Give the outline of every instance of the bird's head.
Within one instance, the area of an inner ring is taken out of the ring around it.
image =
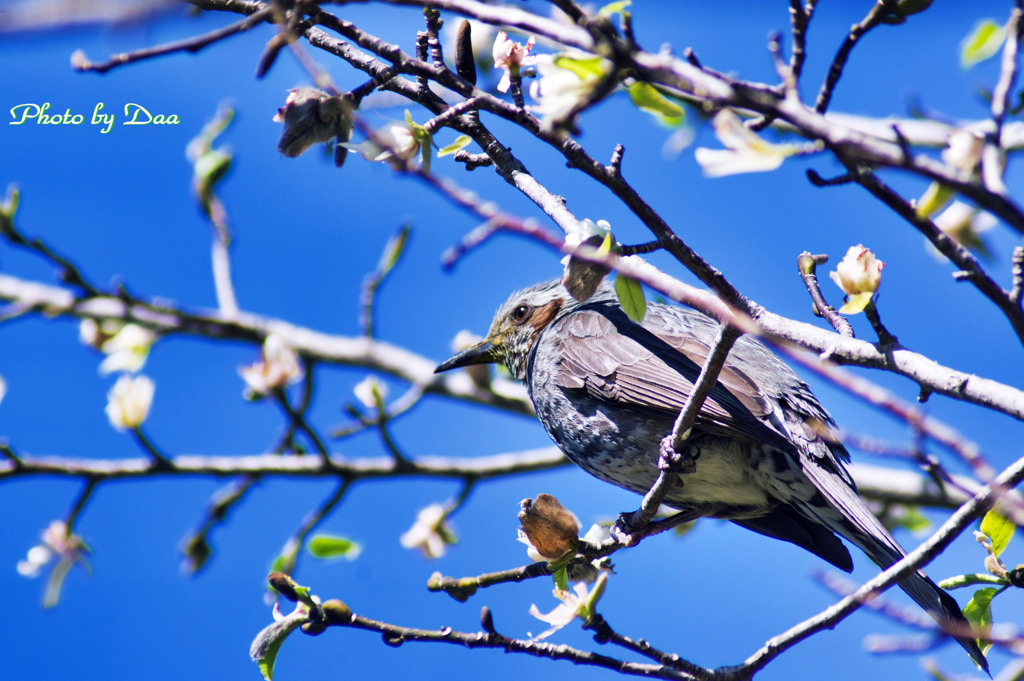
[[[561,311],[575,302],[557,279],[535,285],[513,294],[497,312],[486,338],[479,343],[459,353],[441,364],[435,369],[435,373],[477,364],[502,363],[516,380],[525,381],[528,356],[539,334],[554,321]]]

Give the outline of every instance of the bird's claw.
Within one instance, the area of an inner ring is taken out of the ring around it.
[[[685,474],[694,473],[696,469],[696,462],[697,458],[693,453],[693,447],[686,447],[685,452],[681,453],[676,450],[674,446],[674,437],[670,434],[661,440],[659,448],[659,457],[658,464],[659,470]]]
[[[641,538],[640,534],[636,532],[632,522],[634,516],[634,512],[624,512],[619,514],[614,525],[610,529],[611,537],[620,544],[625,547],[630,547],[638,543]]]

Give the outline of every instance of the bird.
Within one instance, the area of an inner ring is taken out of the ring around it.
[[[633,321],[620,305],[613,287],[605,281],[586,301],[577,301],[557,279],[514,292],[498,310],[486,338],[440,364],[434,373],[480,364],[501,363],[514,379],[525,384],[540,422],[563,453],[595,478],[644,495],[658,478],[661,441],[669,435],[715,342],[719,323],[697,310],[649,301],[642,321]],[[752,531],[800,546],[845,572],[853,569],[852,556],[839,537],[848,540],[884,570],[906,554],[857,493],[855,482],[845,466],[851,458],[835,434],[835,422],[808,386],[780,357],[758,340],[743,334],[733,345],[716,383],[700,409],[683,455],[692,463],[667,493],[664,504],[699,516],[726,519]],[[961,644],[978,666],[988,672],[988,664],[955,600],[919,570],[898,585]]]

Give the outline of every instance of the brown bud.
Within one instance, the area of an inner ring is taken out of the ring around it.
[[[539,494],[535,500],[525,499],[521,502],[521,510],[518,515],[524,533],[538,553],[549,561],[557,560],[575,547],[581,525],[575,515],[563,507],[555,497],[547,494]]]
[[[472,84],[475,85],[477,81],[477,76],[476,67],[472,44],[471,26],[469,20],[463,20],[458,29],[455,50],[455,64],[458,75]]]
[[[349,624],[352,620],[353,615],[349,607],[343,602],[337,599],[329,599],[321,605],[325,617],[325,621],[329,624]]]
[[[326,624],[322,621],[316,621],[314,622],[307,622],[300,627],[303,632],[309,635],[314,636],[318,635],[324,632],[326,628]]]
[[[481,625],[484,631],[491,634],[495,634],[496,632],[494,628],[492,612],[489,607],[483,606],[481,610]]]
[[[565,264],[562,280],[562,284],[576,300],[585,301],[592,296],[605,277],[611,270],[606,266],[588,262],[574,258],[570,256]],[[604,241],[605,236],[595,234],[582,241],[582,245],[588,245],[598,249]]]
[[[1007,570],[998,557],[993,554],[989,554],[984,560],[984,564],[987,570],[993,575],[1002,578],[1007,578]]]
[[[299,598],[296,591],[297,583],[287,574],[280,572],[272,572],[268,577],[268,584],[286,599],[293,602],[297,602]]]
[[[290,90],[285,104],[274,117],[274,121],[285,124],[277,149],[286,156],[297,157],[312,145],[327,142],[337,137],[347,123],[346,108],[340,96],[333,97],[315,88],[304,87]]]

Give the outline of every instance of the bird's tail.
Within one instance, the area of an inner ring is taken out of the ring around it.
[[[897,584],[964,648],[977,665],[987,673],[988,663],[975,638],[968,634],[970,626],[956,601],[921,571],[917,571]],[[877,530],[884,534],[879,537],[876,531],[868,534],[853,531],[845,536],[860,548],[880,567],[885,569],[904,557],[904,553],[880,523],[878,523]]]
[[[882,569],[886,569],[904,557],[906,553],[850,486],[839,484],[819,470],[810,469],[819,479],[814,481],[817,488],[831,503],[826,505],[805,502],[797,504],[800,512],[828,527],[858,547]],[[971,628],[956,601],[922,572],[917,571],[900,582],[899,586],[963,647],[978,666],[988,674],[988,663],[975,638],[969,634]]]

